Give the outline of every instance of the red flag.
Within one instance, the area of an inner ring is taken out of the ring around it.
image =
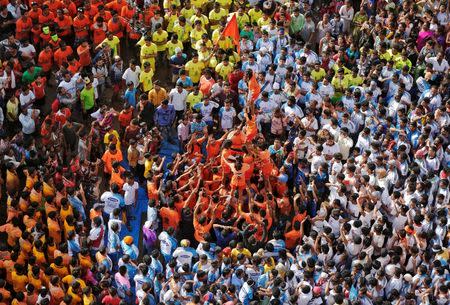
[[[251,102],[255,102],[255,100],[259,97],[261,90],[261,88],[256,78],[256,74],[254,72],[252,76],[253,77],[249,80],[248,87],[249,92],[248,95],[249,99]]]
[[[233,43],[237,48],[238,55],[240,52],[240,37],[238,25],[235,13],[232,17],[225,27],[222,33],[222,36],[226,37],[230,37],[232,39]]]

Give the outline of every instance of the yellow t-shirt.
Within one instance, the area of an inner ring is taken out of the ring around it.
[[[191,16],[191,18],[189,20],[192,26],[193,25],[195,24],[195,21],[200,20],[203,27],[204,26],[209,24],[209,22],[208,18],[204,15],[202,14],[200,17],[196,15]]]
[[[200,40],[196,42],[195,49],[198,51],[202,50],[201,49],[201,44],[204,43],[203,40]],[[205,44],[208,49],[212,49],[213,47],[212,41],[208,39],[206,43]]]
[[[217,73],[225,80],[227,80],[228,76],[228,74],[232,72],[233,70],[233,65],[230,63],[227,64],[229,65],[224,65],[223,62],[222,62],[218,64],[215,69],[216,73]]]
[[[240,15],[236,13],[236,17],[239,28],[240,29],[242,29],[243,28],[245,24],[250,22],[250,19],[248,15],[244,13],[241,17]]]
[[[216,0],[215,2],[219,3],[221,6],[221,8],[225,9],[228,14],[229,8],[230,8],[232,4],[232,0]]]
[[[112,130],[107,132],[104,137],[104,142],[105,146],[108,146],[110,142],[109,139],[109,135],[114,135],[117,140],[116,149],[119,150],[120,150],[120,137],[117,131],[116,130]]]
[[[110,40],[107,38],[106,38],[102,41],[100,45],[102,45],[104,43],[108,44],[113,51],[113,55],[116,56],[118,55],[118,47],[120,43],[120,39],[116,36],[115,37],[114,35],[112,40]]]
[[[168,34],[167,32],[163,30],[161,33],[158,33],[157,31],[152,34],[152,40],[155,44],[157,46],[157,50],[158,52],[162,52],[166,50],[166,44],[168,36]]]
[[[259,19],[263,16],[263,14],[262,10],[257,11],[255,10],[257,9],[253,8],[249,10],[248,14],[252,23],[255,22],[257,23]]]
[[[166,31],[169,33],[173,33],[173,30],[175,22],[178,20],[178,16],[176,14],[172,14],[172,15],[167,14],[164,16],[165,22],[166,20],[167,26]]]
[[[175,55],[175,49],[177,48],[181,48],[179,49],[183,50],[183,45],[181,41],[179,40],[175,43],[171,40],[167,42],[167,57],[169,60],[171,56],[174,55]]]
[[[200,91],[199,91],[197,95],[192,92],[188,94],[187,98],[187,102],[189,105],[191,110],[193,107],[202,101],[203,95]]]
[[[178,35],[178,40],[182,42],[186,42],[189,40],[190,36],[190,32],[192,31],[192,28],[189,24],[185,24],[184,26],[179,25],[179,24],[177,21],[174,25],[173,32]]]
[[[326,76],[326,72],[325,71],[323,68],[320,68],[319,71],[316,71],[314,68],[311,72],[311,76],[314,81],[317,82],[321,80]]]
[[[190,20],[190,19],[195,13],[195,11],[193,7],[192,7],[189,9],[183,8],[180,12],[180,14],[186,18],[186,20]]]
[[[141,71],[140,76],[140,83],[142,83],[144,93],[150,91],[153,87],[152,80],[154,73],[152,69],[150,69],[149,72]]]
[[[228,11],[230,10],[231,5],[233,2],[233,0],[216,0],[216,2],[220,4],[220,7],[224,9],[227,13],[228,15]]]
[[[195,28],[191,31],[190,36],[191,40],[191,44],[195,46],[195,45],[197,42],[197,41],[201,40],[202,35],[207,33],[205,29],[201,28],[201,30],[198,30]]]
[[[214,10],[212,10],[209,14],[209,20],[211,23],[211,29],[214,30],[218,28],[220,24],[220,21],[228,15],[226,14],[228,14],[226,10],[220,7],[219,12],[217,12]]]
[[[260,27],[267,26],[269,25],[271,20],[270,18],[265,18],[264,16],[260,18],[259,18],[257,22],[258,26]]]
[[[145,56],[152,55],[156,55],[158,50],[157,51],[157,46],[153,43],[152,43],[148,46],[145,44],[141,47],[140,56],[142,66],[145,62],[149,62],[150,63],[153,70],[155,69],[155,59],[154,57],[148,58],[144,58]]]
[[[193,83],[198,83],[200,79],[202,71],[203,70],[205,66],[204,65],[201,61],[197,61],[196,63],[192,60],[190,60],[190,61],[186,63],[185,68],[189,77],[190,77]]]
[[[202,8],[207,2],[207,0],[191,0],[191,3],[193,7],[198,8]]]
[[[181,6],[181,1],[179,0],[164,0],[163,3],[163,7],[165,10],[170,8],[173,5],[175,5],[177,8]]]
[[[354,78],[352,74],[349,74],[345,76],[347,82],[349,87],[354,86],[358,86],[362,84],[363,83],[363,79],[362,77],[358,75],[355,77]]]

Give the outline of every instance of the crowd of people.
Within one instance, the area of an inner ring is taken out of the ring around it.
[[[450,303],[450,234],[449,230],[450,180],[450,21],[448,0],[324,0],[320,1],[166,0],[160,2],[115,0],[1,0],[0,5],[0,193],[2,212],[0,251],[0,304],[27,305],[203,305],[318,305],[442,305]]]

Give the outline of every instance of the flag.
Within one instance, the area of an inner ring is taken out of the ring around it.
[[[261,88],[256,78],[256,73],[253,73],[251,78],[248,83],[248,88],[249,92],[248,95],[249,101],[254,102],[255,102],[258,97],[259,97],[261,90]]]
[[[222,36],[226,37],[230,37],[233,43],[237,48],[237,52],[240,53],[240,37],[238,25],[236,17],[236,14],[233,14],[232,18],[229,21],[225,27],[221,35]]]

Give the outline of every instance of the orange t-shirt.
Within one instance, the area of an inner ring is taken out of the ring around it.
[[[126,111],[124,110],[123,109],[120,113],[118,118],[120,123],[120,126],[125,127],[127,127],[130,123],[133,117],[133,111],[124,112]]]
[[[38,22],[39,22],[39,18],[42,14],[42,12],[41,8],[37,8],[35,11],[34,8],[29,11],[29,16],[34,22],[34,20]]]
[[[79,60],[80,66],[85,67],[90,65],[91,63],[90,47],[88,46],[84,47],[83,45],[79,45],[77,49],[77,53],[79,57]]]
[[[31,18],[27,18],[25,21],[23,18],[19,18],[16,22],[16,39],[20,40],[25,39],[29,39],[32,26],[32,22]]]
[[[70,35],[72,32],[72,28],[71,30],[72,24],[73,22],[71,17],[67,16],[64,16],[62,20],[59,18],[58,17],[54,19],[54,21],[62,31],[59,34],[61,37]]]
[[[43,3],[48,6],[50,11],[52,12],[56,12],[59,9],[63,7],[63,5],[60,0],[56,0],[54,1],[50,0]]]
[[[121,190],[125,182],[123,178],[122,179],[122,175],[125,171],[125,169],[124,168],[120,166],[117,172],[113,170],[112,170],[111,174],[110,185],[115,182],[118,186]]]
[[[118,37],[119,39],[123,38],[125,26],[124,25],[123,20],[122,18],[118,18],[120,19],[116,22],[113,21],[113,19],[109,20],[107,26],[109,32],[113,33],[113,35]]]
[[[74,2],[73,2],[69,0],[67,4],[67,2],[62,2],[62,8],[63,8],[67,9],[71,18],[73,18],[77,13],[77,8]]]
[[[41,51],[38,58],[38,62],[39,64],[42,68],[44,72],[48,72],[52,69],[53,63],[53,53],[52,51],[48,51],[44,50],[42,51]]]
[[[79,61],[75,60],[74,62],[69,63],[68,69],[72,74],[76,74],[80,69],[81,65],[80,65]]]
[[[107,28],[103,22],[101,27],[99,27],[95,22],[91,27],[91,29],[93,37],[93,41],[94,45],[98,45],[106,38],[106,34]]]
[[[78,38],[85,38],[89,35],[88,30],[90,26],[90,22],[89,18],[84,15],[83,16],[85,16],[82,18],[78,17],[78,16],[74,18],[73,22],[73,26],[75,31],[75,36]]]
[[[110,2],[105,5],[105,9],[106,8],[110,10],[113,10],[119,13],[123,10],[121,9],[127,5],[126,1],[120,1],[115,0],[115,1]]]
[[[285,234],[286,249],[294,249],[299,243],[302,237],[301,232],[296,230],[292,230],[286,233]]]
[[[178,227],[180,221],[180,217],[177,211],[176,210],[165,207],[160,209],[160,217],[161,215],[163,229],[166,230],[170,227],[174,228],[176,230]]]
[[[68,56],[73,54],[73,50],[70,46],[66,46],[66,48],[67,49],[63,50],[60,48],[59,48],[55,51],[54,56],[55,63],[59,66],[61,66],[63,62],[67,62],[67,58]]]
[[[45,26],[51,24],[52,24],[55,18],[55,15],[50,11],[48,15],[42,15],[44,14],[39,15],[39,24],[43,25],[41,26]]]
[[[203,242],[205,241],[203,237],[203,236],[211,230],[212,224],[213,223],[208,222],[207,224],[203,225],[199,224],[197,219],[195,217],[194,219],[194,223],[193,223],[195,231],[194,235],[195,239],[199,242]]]
[[[123,159],[122,152],[118,150],[117,150],[115,154],[113,154],[108,150],[107,150],[102,157],[102,161],[103,161],[105,166],[104,169],[105,173],[111,174],[112,172],[112,163],[115,161],[121,162]]]

